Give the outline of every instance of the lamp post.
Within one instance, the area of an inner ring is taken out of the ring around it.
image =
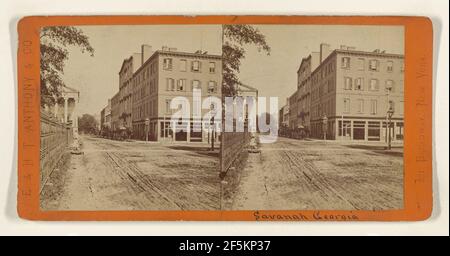
[[[392,103],[390,100],[390,93],[392,89],[392,86],[386,86],[387,94],[387,100],[388,106],[387,115],[388,121],[387,125],[388,135],[387,133],[388,137],[387,143],[388,141],[388,147],[387,145],[388,150],[391,150],[391,133],[392,117],[394,113],[394,108]]]
[[[215,132],[215,119],[216,111],[214,107],[214,104],[211,104],[210,109],[211,107],[211,115],[212,115],[210,123],[211,127],[212,127],[211,132],[211,151],[214,151]]]
[[[327,138],[327,132],[328,118],[325,116],[324,115],[322,119],[323,129],[323,139],[326,140]]]
[[[146,142],[147,142],[149,138],[148,139],[149,126],[150,122],[149,118],[146,118],[145,121],[145,132],[146,136],[145,139],[146,137]]]
[[[387,112],[388,118],[388,150],[391,150],[391,131],[392,121],[392,117],[394,113],[394,109],[393,108],[391,104]]]

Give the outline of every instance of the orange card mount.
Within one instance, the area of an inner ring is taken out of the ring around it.
[[[432,213],[432,93],[433,33],[431,20],[421,17],[264,16],[56,16],[52,17],[24,17],[18,24],[18,215],[28,220],[171,221],[180,220],[203,221],[417,221],[427,219]]]

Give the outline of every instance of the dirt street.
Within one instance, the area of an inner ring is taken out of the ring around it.
[[[398,209],[403,207],[403,156],[402,149],[394,149],[389,155],[382,149],[382,145],[374,146],[343,145],[337,142],[309,141],[281,138],[274,144],[261,144],[261,154],[250,154],[246,167],[242,171],[239,185],[233,200],[232,210],[253,210],[257,209],[290,210],[312,209],[331,210],[353,210],[362,209],[367,210]]]
[[[205,145],[193,144],[170,144],[118,141],[84,136],[82,149],[84,155],[71,155],[67,165],[53,172],[41,196],[41,208],[45,210],[220,210],[220,183],[218,175],[218,161],[217,152],[210,152]],[[388,153],[379,146],[342,145],[338,142],[309,141],[280,138],[274,144],[261,144],[261,153],[249,154],[232,197],[227,205],[226,210],[300,210],[304,209],[339,210],[365,210],[398,209],[403,207],[403,167],[402,148],[396,148]]]
[[[66,170],[56,170],[52,175],[48,185],[43,189],[41,207],[46,210],[213,210],[220,208],[219,195],[219,181],[217,169],[218,160],[217,153],[209,152],[205,146],[187,144],[183,145],[175,144],[163,145],[159,143],[116,141],[106,139],[82,136],[84,155],[71,155],[71,159]]]

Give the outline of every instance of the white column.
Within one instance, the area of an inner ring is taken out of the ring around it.
[[[64,122],[67,123],[68,119],[67,121],[68,115],[68,98],[66,97],[64,97]]]
[[[77,105],[77,101],[78,100],[74,99],[74,104],[73,109],[71,114],[72,124],[74,138],[78,138],[78,116]]]

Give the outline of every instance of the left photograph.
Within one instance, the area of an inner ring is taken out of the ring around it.
[[[222,25],[141,25],[115,26],[72,26],[42,27],[40,37],[40,92],[41,98],[40,123],[40,206],[42,211],[111,210],[217,210],[221,208],[219,171],[220,119],[213,117],[221,111],[222,87]]]

